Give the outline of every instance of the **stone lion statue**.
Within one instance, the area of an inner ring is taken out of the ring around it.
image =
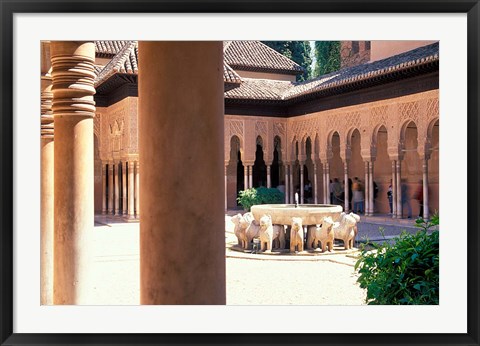
[[[247,229],[246,228],[247,246],[246,250],[247,249],[252,249],[252,240],[257,237],[258,237],[260,229],[260,225],[257,221],[252,218]],[[246,221],[248,222],[249,219],[247,215]]]
[[[311,239],[309,240],[307,245],[314,248],[318,248],[320,242],[321,244],[322,252],[325,252],[328,247],[328,251],[333,251],[334,234],[333,227],[335,223],[332,218],[330,216],[322,218],[324,219],[321,225],[309,226],[309,230],[311,235]]]
[[[285,248],[285,235],[283,226],[275,225],[272,224],[272,220],[270,215],[263,215],[260,220],[260,225],[259,236],[261,244],[261,251],[271,252],[272,248],[273,240],[278,239],[280,248]]]
[[[349,215],[356,219],[356,223],[354,227],[354,237],[352,241],[353,245],[355,244],[355,240],[358,234],[358,227],[357,225],[360,221],[360,216],[352,212],[350,212]]]
[[[248,219],[244,216],[243,216],[239,213],[231,218],[231,221],[235,224],[234,233],[238,240],[238,246],[242,247],[244,249],[248,249],[247,228],[249,227],[250,223]]]
[[[347,250],[353,247],[353,241],[355,236],[356,218],[344,212],[341,212],[339,222],[335,222],[334,227],[333,225],[334,235],[335,239],[339,239],[343,241],[345,249]]]
[[[292,223],[290,233],[290,252],[295,252],[297,247],[299,252],[303,251],[304,249],[304,239],[303,230],[302,219],[298,217],[293,217],[292,219]]]

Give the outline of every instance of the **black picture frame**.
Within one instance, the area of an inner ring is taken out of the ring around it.
[[[248,12],[265,13],[416,13],[467,13],[468,32],[468,165],[468,196],[459,196],[468,201],[468,215],[478,215],[479,175],[478,163],[480,130],[479,123],[479,31],[480,4],[478,0],[432,0],[395,1],[376,0],[364,1],[340,0],[260,1],[190,0],[158,0],[128,1],[90,0],[76,1],[54,0],[24,1],[0,0],[1,20],[0,65],[0,78],[1,84],[0,101],[2,113],[0,118],[1,162],[0,208],[1,284],[0,304],[1,308],[0,336],[2,345],[61,345],[65,344],[86,345],[100,345],[247,344],[251,345],[284,344],[298,345],[307,344],[336,345],[376,344],[387,345],[479,345],[479,247],[478,225],[474,217],[468,218],[468,278],[467,283],[468,295],[467,324],[468,332],[464,334],[252,334],[43,334],[23,334],[13,333],[13,205],[13,182],[15,178],[13,170],[13,16],[17,13],[79,13],[83,12],[112,13],[144,13],[161,12],[168,13],[181,12],[204,13]]]

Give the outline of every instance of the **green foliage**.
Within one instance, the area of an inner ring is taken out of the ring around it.
[[[244,209],[250,211],[251,206],[261,204],[278,204],[283,202],[284,198],[284,194],[276,188],[258,187],[260,188],[253,188],[245,190],[239,192],[239,196],[237,199],[240,205],[242,205]]]
[[[311,66],[312,62],[311,55],[311,49],[309,41],[261,41],[266,45],[294,61],[305,69],[305,72],[297,77],[297,81],[304,81],[311,78]]]
[[[315,66],[313,74],[316,77],[333,72],[339,70],[341,65],[340,48],[340,41],[315,41]]]
[[[360,275],[358,281],[361,287],[367,289],[367,295],[366,302],[371,305],[410,305],[439,304],[439,233],[438,229],[431,230],[439,225],[439,219],[436,214],[430,221],[421,219],[416,219],[416,226],[421,229],[414,235],[404,232],[398,237],[394,238],[394,244],[386,242],[380,245],[372,244],[374,251],[363,250],[360,257],[355,266]]]

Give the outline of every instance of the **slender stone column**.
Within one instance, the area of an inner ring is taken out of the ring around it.
[[[114,214],[115,212],[113,200],[114,198],[114,191],[115,191],[113,183],[113,161],[109,161],[111,162],[108,162],[108,213],[110,214]]]
[[[102,213],[103,215],[107,214],[107,199],[106,195],[107,191],[107,167],[106,163],[102,161]]]
[[[325,163],[326,175],[326,192],[327,204],[329,204],[331,203],[330,198],[330,170],[329,163],[327,162]]]
[[[245,163],[244,168],[244,190],[247,190],[249,188],[248,179],[248,167]]]
[[[249,168],[249,188],[252,188],[253,186],[253,165],[250,165]]]
[[[127,182],[126,175],[127,165],[126,161],[123,161],[122,164],[122,209],[123,209],[122,213],[123,215],[127,215]]]
[[[365,182],[364,187],[365,185],[364,202],[364,209],[365,215],[369,215],[370,205],[369,195],[370,191],[370,187],[369,173],[369,163],[368,161],[364,161],[364,163],[365,169],[364,167],[365,175]]]
[[[374,187],[373,183],[374,165],[374,161],[370,161],[369,166],[369,215],[373,215],[375,210],[374,201]]]
[[[114,166],[114,191],[115,197],[114,195],[115,205],[115,215],[120,215],[119,206],[119,202],[120,198],[119,193],[119,184],[120,186],[119,179],[119,163],[115,163]]]
[[[271,188],[271,165],[267,165],[267,188]]]
[[[51,88],[51,80],[42,78],[41,107],[41,305],[53,305],[54,254],[54,156],[54,130],[52,104],[53,94]]]
[[[344,165],[344,178],[345,182],[344,189],[344,200],[345,198],[344,204],[344,208],[345,212],[348,212],[349,210],[349,186],[348,181],[349,177],[348,170],[348,160],[345,160]]]
[[[295,203],[294,195],[295,193],[295,189],[293,183],[293,169],[294,165],[292,164],[290,164],[290,173],[289,177],[290,187],[290,203]]]
[[[396,170],[396,160],[393,160],[392,163],[392,218],[396,218],[397,214],[396,212],[397,210],[397,189]]]
[[[317,182],[318,184],[317,171],[317,164],[314,163],[313,168],[314,166],[314,185],[313,189],[314,193],[314,203],[317,204],[318,204],[318,187]]]
[[[135,209],[136,219],[140,219],[140,177],[140,165],[139,161],[134,162],[136,166],[135,175]]]
[[[284,166],[285,176],[285,203],[288,204],[289,202],[289,190],[290,192],[289,185],[289,175],[288,170],[289,172],[289,167],[285,162]]]
[[[325,204],[329,204],[329,202],[327,198],[327,187],[326,170],[326,164],[324,163],[322,163],[323,167],[322,177],[323,179],[323,203]]]
[[[396,161],[396,176],[397,204],[396,214],[398,219],[403,217],[403,207],[401,197],[401,163],[400,159]]]
[[[142,63],[142,68],[139,72],[139,147],[143,168],[141,189],[142,220],[140,224],[140,304],[204,304],[209,305],[226,304],[225,251],[223,186],[222,182],[224,155],[223,151],[224,139],[223,130],[224,120],[223,49],[221,41],[198,42],[139,41],[139,59]],[[209,230],[200,234],[198,230]],[[190,171],[195,167],[195,175]]]
[[[300,162],[300,204],[304,204],[304,162]]]
[[[134,202],[135,195],[134,188],[134,170],[135,166],[134,161],[129,161],[128,164],[128,218],[131,219],[135,219]]]
[[[428,159],[424,158],[422,161],[423,182],[423,218],[425,219],[429,219],[429,193],[428,186],[429,182],[428,177]]]
[[[225,212],[228,208],[227,197],[227,169],[228,165],[225,165],[224,168],[225,184],[224,188],[225,190],[224,200],[225,204]]]
[[[86,304],[90,289],[89,284],[89,276],[92,244],[90,240],[93,231],[94,209],[94,145],[93,120],[95,113],[95,104],[93,99],[95,74],[94,70],[95,48],[94,42],[52,41],[51,46],[53,88],[53,108],[55,127],[55,146],[54,150],[55,162],[54,167],[55,212],[54,283],[54,304]]]

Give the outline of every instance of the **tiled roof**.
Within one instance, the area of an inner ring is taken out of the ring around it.
[[[108,55],[112,56],[118,53],[129,41],[95,41],[95,50],[97,55]]]
[[[225,92],[225,97],[229,99],[244,99],[267,100],[281,100],[284,93],[293,87],[294,83],[289,81],[284,81],[264,79],[242,78],[242,84],[237,88]]]
[[[304,72],[303,68],[295,62],[262,43],[259,41],[224,41],[224,58],[226,63],[230,65],[234,69],[244,70],[282,72],[289,74],[300,74]]]
[[[439,60],[439,43],[434,44],[418,48],[398,55],[374,62],[343,69],[317,78],[306,82],[298,83],[283,95],[281,99],[287,99],[324,90],[330,88],[335,88],[350,83],[372,78],[418,65]]]
[[[243,81],[242,80],[238,74],[226,63],[224,61],[224,82],[229,83],[239,84]]]
[[[434,62],[439,60],[439,43],[433,44],[378,61],[344,69],[301,83],[250,79],[244,78],[242,85],[238,88],[225,93],[226,99],[280,100],[289,100],[301,96],[336,88],[357,82],[367,80],[391,73],[427,63]]]
[[[97,77],[95,81],[95,86],[100,85],[110,77],[116,73],[131,74],[138,74],[138,41],[121,41],[126,43],[124,45],[119,51],[103,69],[99,66],[95,66],[95,72],[97,73]],[[240,84],[242,80],[240,77],[228,64],[224,63],[224,82],[232,84]]]
[[[111,60],[99,73],[95,81],[95,86],[97,86],[108,79],[111,76],[116,73],[134,74],[138,74],[138,46],[137,41],[125,41],[127,42]]]

